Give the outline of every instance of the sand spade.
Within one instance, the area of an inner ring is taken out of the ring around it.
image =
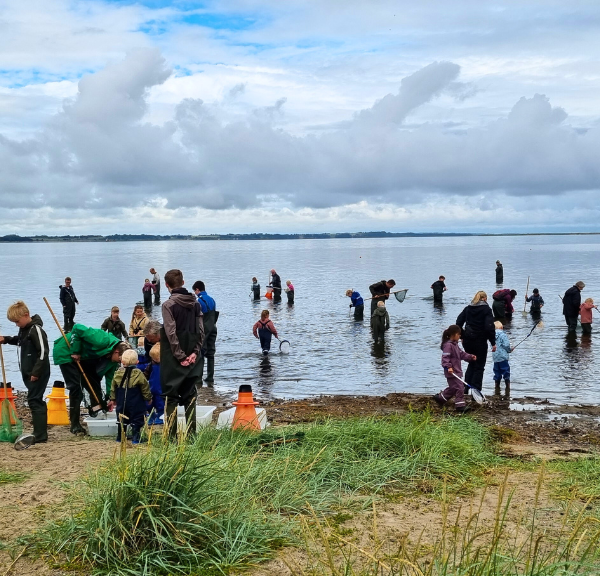
[[[455,373],[452,373],[452,377],[453,376],[470,389],[472,398],[477,404],[482,405],[486,402],[486,399],[482,392],[465,382],[462,378],[458,377]]]
[[[17,414],[12,404],[9,399],[8,392],[8,387],[5,370],[5,366],[2,348],[0,344],[0,359],[2,374],[4,397],[2,401],[0,415],[0,441],[5,442],[13,442],[22,434],[23,426],[22,422],[18,419]]]
[[[527,300],[528,292],[530,281],[530,277],[528,276],[526,291],[525,298],[524,308],[523,312],[523,316],[526,316],[527,314],[527,309],[526,311],[527,304]]]

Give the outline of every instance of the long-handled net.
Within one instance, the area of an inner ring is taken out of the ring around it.
[[[1,344],[0,347],[0,358],[2,373],[4,397],[0,409],[0,441],[5,442],[13,442],[22,434],[23,428],[22,422],[18,419],[16,411],[9,399],[8,392],[9,389],[6,377],[4,359]]]
[[[400,302],[402,302],[405,300],[408,290],[409,289],[404,289],[397,291],[388,293],[374,296],[374,297],[369,298],[365,298],[364,301],[372,300],[374,299],[378,300],[382,297],[384,296],[388,297],[392,295],[394,295],[395,299]]]
[[[473,399],[477,404],[482,405],[486,402],[486,398],[481,391],[467,383],[461,378],[454,374],[452,375],[469,388]]]

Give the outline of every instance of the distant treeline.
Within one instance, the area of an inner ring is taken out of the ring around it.
[[[176,235],[122,234],[104,236],[98,235],[78,235],[50,236],[46,235],[32,236],[21,236],[13,234],[0,236],[0,243],[63,242],[116,242],[141,241],[190,240],[275,240],[318,239],[361,238],[427,237],[453,237],[476,236],[542,236],[565,235],[591,235],[600,234],[596,232],[566,233],[524,233],[502,234],[460,233],[437,233],[433,232],[419,233],[406,232],[396,233],[381,231],[373,232],[339,233],[275,234],[262,233],[242,234]]]

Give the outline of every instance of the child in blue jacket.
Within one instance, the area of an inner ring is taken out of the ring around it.
[[[506,396],[510,395],[510,374],[509,355],[512,351],[509,339],[503,329],[503,324],[499,321],[494,322],[496,342],[496,350],[492,355],[494,363],[493,368],[495,387],[495,394],[500,396],[500,386],[502,379],[504,379],[506,390]]]
[[[362,321],[364,312],[364,302],[359,292],[350,289],[346,291],[346,296],[351,298],[350,308],[354,307],[354,319],[358,321]]]
[[[152,401],[150,409],[151,415],[148,421],[148,425],[163,425],[164,405],[165,405],[160,381],[160,343],[156,343],[151,349],[149,354],[151,359],[149,366],[149,375],[148,380],[152,397]]]

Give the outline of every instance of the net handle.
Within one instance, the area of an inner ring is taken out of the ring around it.
[[[408,289],[401,289],[403,290],[399,290],[391,292],[385,294],[377,295],[373,297],[369,298],[365,298],[362,300],[366,301],[374,299],[379,299],[386,296],[388,297],[394,294],[406,291],[407,293]]]
[[[5,398],[8,398],[7,389],[7,382],[5,368],[4,358],[2,349],[2,345],[0,345],[0,359],[2,374],[4,393],[5,391]]]

